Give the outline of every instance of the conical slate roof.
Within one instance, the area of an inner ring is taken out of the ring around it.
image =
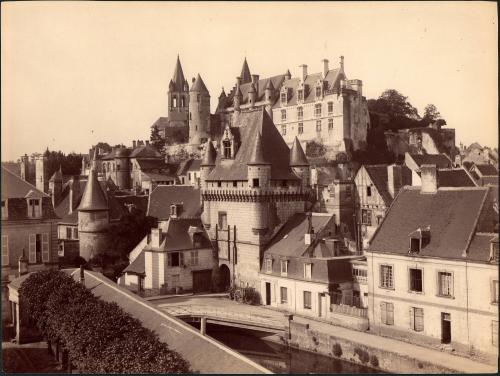
[[[242,84],[251,82],[252,80],[249,67],[247,62],[246,57],[245,57],[241,73],[240,75],[241,81]]]
[[[248,165],[261,165],[270,164],[269,162],[265,161],[263,154],[262,137],[260,133],[258,133],[256,138],[252,149],[252,153]]]
[[[294,167],[303,166],[309,166],[309,164],[306,157],[302,147],[297,137],[295,137],[294,142],[290,151],[290,166]]]
[[[219,98],[227,97],[226,96],[226,94],[223,86],[222,89],[220,96],[219,94]]]
[[[49,181],[52,182],[61,182],[63,181],[62,174],[62,167],[60,166],[59,170],[56,171],[52,176]]]
[[[92,169],[89,175],[89,179],[87,183],[79,206],[77,210],[82,211],[96,211],[109,210],[108,205],[106,197],[98,181],[97,176],[97,172]]]
[[[192,86],[190,91],[204,92],[208,93],[208,90],[205,85],[200,75],[201,74],[198,74],[196,79]]]
[[[180,61],[179,55],[178,54],[176,64],[172,80],[174,84],[175,90],[180,91],[182,91],[185,80],[183,72]]]
[[[268,79],[265,89],[268,90],[266,89],[270,90],[274,90],[274,85],[273,87],[272,80],[270,79]]]
[[[216,151],[214,147],[211,139],[209,139],[205,151],[201,164],[201,166],[214,166],[215,164],[216,159],[217,155]]]

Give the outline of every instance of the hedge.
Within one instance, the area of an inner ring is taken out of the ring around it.
[[[116,304],[103,301],[94,296],[89,290],[66,274],[59,271],[42,271],[30,275],[21,286],[19,293],[22,304],[23,314],[36,322],[39,329],[51,341],[61,341],[68,352],[73,365],[81,371],[91,373],[190,373],[189,364],[178,353],[170,349],[167,344],[160,342],[156,334],[150,330],[143,327],[140,322],[125,312]]]

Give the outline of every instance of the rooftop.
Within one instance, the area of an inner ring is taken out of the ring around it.
[[[170,218],[170,205],[177,203],[182,203],[182,209],[179,216],[182,218],[199,218],[201,214],[201,203],[200,190],[191,186],[177,185],[166,186],[164,185],[159,185],[151,192],[149,200],[148,213],[149,216],[155,217],[160,220]]]

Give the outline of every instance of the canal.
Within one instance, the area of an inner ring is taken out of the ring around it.
[[[329,373],[337,374],[344,373],[381,373],[371,368],[318,354],[290,348],[281,344],[262,339],[263,333],[247,330],[217,326],[208,324],[207,327],[207,334],[222,343],[275,373]]]

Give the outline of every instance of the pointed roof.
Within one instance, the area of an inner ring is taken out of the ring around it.
[[[274,87],[271,79],[268,79],[267,83],[265,87],[266,90],[274,90]]]
[[[107,210],[109,209],[105,193],[103,191],[98,181],[97,176],[97,172],[92,169],[89,175],[89,180],[86,185],[80,204],[77,210],[80,211],[92,211]]]
[[[172,81],[174,84],[174,88],[178,91],[182,91],[185,80],[185,79],[180,61],[179,55],[178,54],[176,64],[173,76]]]
[[[49,181],[52,182],[61,182],[63,181],[62,174],[62,169],[61,164],[59,170],[56,171],[52,176]]]
[[[260,133],[258,133],[256,138],[252,149],[252,153],[248,165],[261,165],[270,164],[269,162],[265,161],[263,154],[262,138]]]
[[[201,74],[198,74],[196,79],[192,86],[190,91],[193,91],[204,92],[208,93],[208,90],[205,85],[200,75]]]
[[[250,70],[247,62],[246,57],[245,57],[242,69],[240,76],[241,80],[241,83],[250,83],[252,80]]]
[[[250,88],[248,92],[249,93],[254,93],[256,92],[255,87],[253,84],[253,82],[250,86]]]
[[[213,141],[209,138],[202,161],[201,166],[214,166],[216,160],[217,154],[212,142]]]
[[[219,98],[221,98],[226,97],[226,93],[225,92],[224,87],[222,87],[222,90],[219,96]]]
[[[292,167],[299,166],[309,166],[309,162],[308,162],[302,147],[297,137],[295,137],[294,142],[290,151],[290,166],[294,166]]]

